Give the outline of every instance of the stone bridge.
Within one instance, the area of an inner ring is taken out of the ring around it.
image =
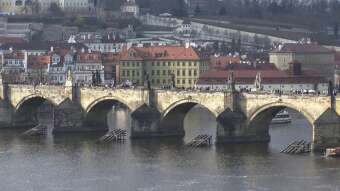
[[[39,105],[47,102],[54,106],[53,109],[54,133],[69,132],[107,130],[107,114],[114,104],[124,105],[131,113],[132,122],[131,127],[131,138],[174,136],[184,136],[184,119],[189,110],[196,105],[203,107],[210,111],[216,118],[217,124],[216,143],[268,142],[270,138],[268,131],[271,120],[279,111],[285,108],[291,108],[301,113],[308,120],[312,127],[313,137],[312,137],[314,149],[323,149],[330,146],[340,145],[340,122],[339,118],[340,108],[340,98],[332,98],[328,96],[285,95],[279,96],[271,94],[252,94],[233,92],[178,91],[174,90],[123,89],[115,89],[99,87],[46,86],[16,85],[9,85],[0,83],[0,127],[26,127],[35,125],[39,123],[36,116]]]

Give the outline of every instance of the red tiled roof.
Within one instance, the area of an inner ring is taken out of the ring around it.
[[[120,57],[120,55],[116,53],[102,53],[102,58],[103,62],[107,63],[108,62],[112,62],[119,61]]]
[[[23,38],[15,37],[6,37],[0,36],[0,44],[11,43],[22,43],[26,42]]]
[[[286,43],[271,52],[274,53],[334,53],[334,51],[332,50],[316,44],[311,44],[293,43]]]
[[[127,50],[122,51],[121,54],[121,60],[199,60],[200,58],[197,52],[191,47],[187,48],[183,46],[153,46],[149,47],[133,47]]]
[[[82,52],[77,54],[77,61],[78,65],[80,63],[102,63],[101,54],[102,53],[98,52],[93,51],[91,52]]]
[[[4,59],[25,59],[25,54],[23,52],[19,51],[14,51],[10,53],[4,53]]]
[[[281,84],[308,83],[327,83],[327,80],[314,71],[308,70],[303,71],[302,75],[290,75],[287,71],[273,70],[235,70],[233,71],[236,83],[237,84],[253,84],[255,80],[257,73],[261,72],[262,83],[267,84]],[[201,75],[197,83],[198,84],[226,84],[228,77],[232,71],[230,70],[226,70],[222,71],[208,71],[202,74]]]
[[[49,55],[43,55],[39,56],[31,55],[29,56],[28,57],[28,61],[27,65],[28,69],[47,69],[49,63],[50,64],[51,62],[51,56]]]
[[[240,57],[239,56],[233,57],[235,56],[222,56],[214,57],[216,56],[211,56],[210,59],[210,64],[213,66],[222,66],[226,64],[233,63],[240,63],[241,61]]]

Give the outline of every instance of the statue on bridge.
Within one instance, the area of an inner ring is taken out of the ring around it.
[[[228,87],[227,85],[228,89],[229,91],[230,89],[233,93],[235,90],[235,82],[234,73],[232,70],[231,72],[228,76],[228,82],[227,80]]]
[[[144,83],[144,87],[146,87],[149,91],[151,88],[151,84],[149,79],[149,75],[145,70],[144,73],[145,78]]]
[[[262,83],[261,73],[259,71],[256,75],[254,86],[255,86],[256,91],[262,91],[263,90]]]
[[[66,77],[65,86],[72,87],[73,85],[73,79],[72,74],[70,69],[68,69]]]

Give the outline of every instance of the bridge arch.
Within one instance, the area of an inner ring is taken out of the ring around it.
[[[98,98],[91,102],[85,109],[85,118],[86,116],[93,108],[94,107],[99,103],[107,101],[114,101],[124,104],[132,113],[136,108],[129,104],[124,100],[118,97],[114,96],[105,96]]]
[[[120,108],[125,108],[130,113],[131,113],[135,110],[133,106],[129,105],[126,101],[123,100],[118,97],[112,96],[103,96],[93,101],[88,105],[84,111],[84,124],[85,128],[91,129],[96,131],[100,130],[104,130],[105,131],[109,129],[108,119],[108,115],[109,113],[113,108],[113,106],[116,106]]]
[[[39,114],[44,113],[43,115],[43,119],[46,120],[52,120],[49,122],[52,122],[53,118],[53,108],[57,106],[58,104],[51,99],[47,97],[40,95],[36,94],[32,94],[22,98],[15,106],[14,104],[14,116],[12,121],[12,125],[16,127],[29,127],[34,126],[40,123],[39,116],[42,117],[38,114],[39,110],[39,109],[42,104],[47,104],[41,109],[45,110]]]
[[[30,103],[28,102],[35,100],[47,101],[53,105],[54,106],[58,106],[58,102],[57,104],[54,100],[42,95],[35,94],[31,94],[31,95],[26,96],[21,99],[14,107],[15,110],[13,111],[17,112],[24,104]]]
[[[301,109],[289,103],[283,102],[276,102],[267,104],[255,109],[253,113],[252,112],[248,119],[247,126],[250,131],[255,131],[257,136],[267,137],[268,141],[270,140],[269,129],[272,120],[276,115],[278,113],[282,110],[286,108],[292,109],[293,110],[301,114],[309,123],[312,128],[312,134],[311,141],[315,141],[315,129],[314,124],[316,120],[312,115],[312,114],[304,109]]]
[[[199,105],[207,109],[208,110],[216,117],[218,116],[218,113],[215,111],[211,109],[203,104],[198,100],[194,99],[181,99],[183,100],[179,100],[169,105],[162,113],[161,118],[163,119],[170,111],[179,106],[185,104],[193,104],[193,106],[191,108],[195,106],[195,105]]]
[[[208,107],[202,104],[197,100],[193,99],[184,99],[175,102],[169,105],[161,114],[160,124],[160,128],[168,134],[172,135],[181,136],[185,136],[184,122],[187,115],[192,108],[196,106],[199,106],[203,108],[207,111],[212,114],[212,115],[216,120],[217,114],[218,113],[212,110]]]

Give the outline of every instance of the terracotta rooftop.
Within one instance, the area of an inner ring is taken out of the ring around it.
[[[15,51],[8,53],[4,53],[4,59],[25,59],[25,54],[23,52],[19,51]]]
[[[77,61],[78,65],[80,63],[102,63],[101,54],[102,53],[95,51],[91,51],[93,52],[81,52],[77,54]]]
[[[121,54],[121,60],[200,60],[200,57],[196,51],[191,47],[187,48],[183,46],[152,46],[148,47],[133,47],[127,50],[122,51]]]
[[[316,44],[311,44],[293,43],[286,43],[273,50],[272,53],[333,53],[334,51],[332,50]]]
[[[6,37],[0,36],[0,44],[11,43],[22,43],[26,42],[23,38],[15,37]]]

